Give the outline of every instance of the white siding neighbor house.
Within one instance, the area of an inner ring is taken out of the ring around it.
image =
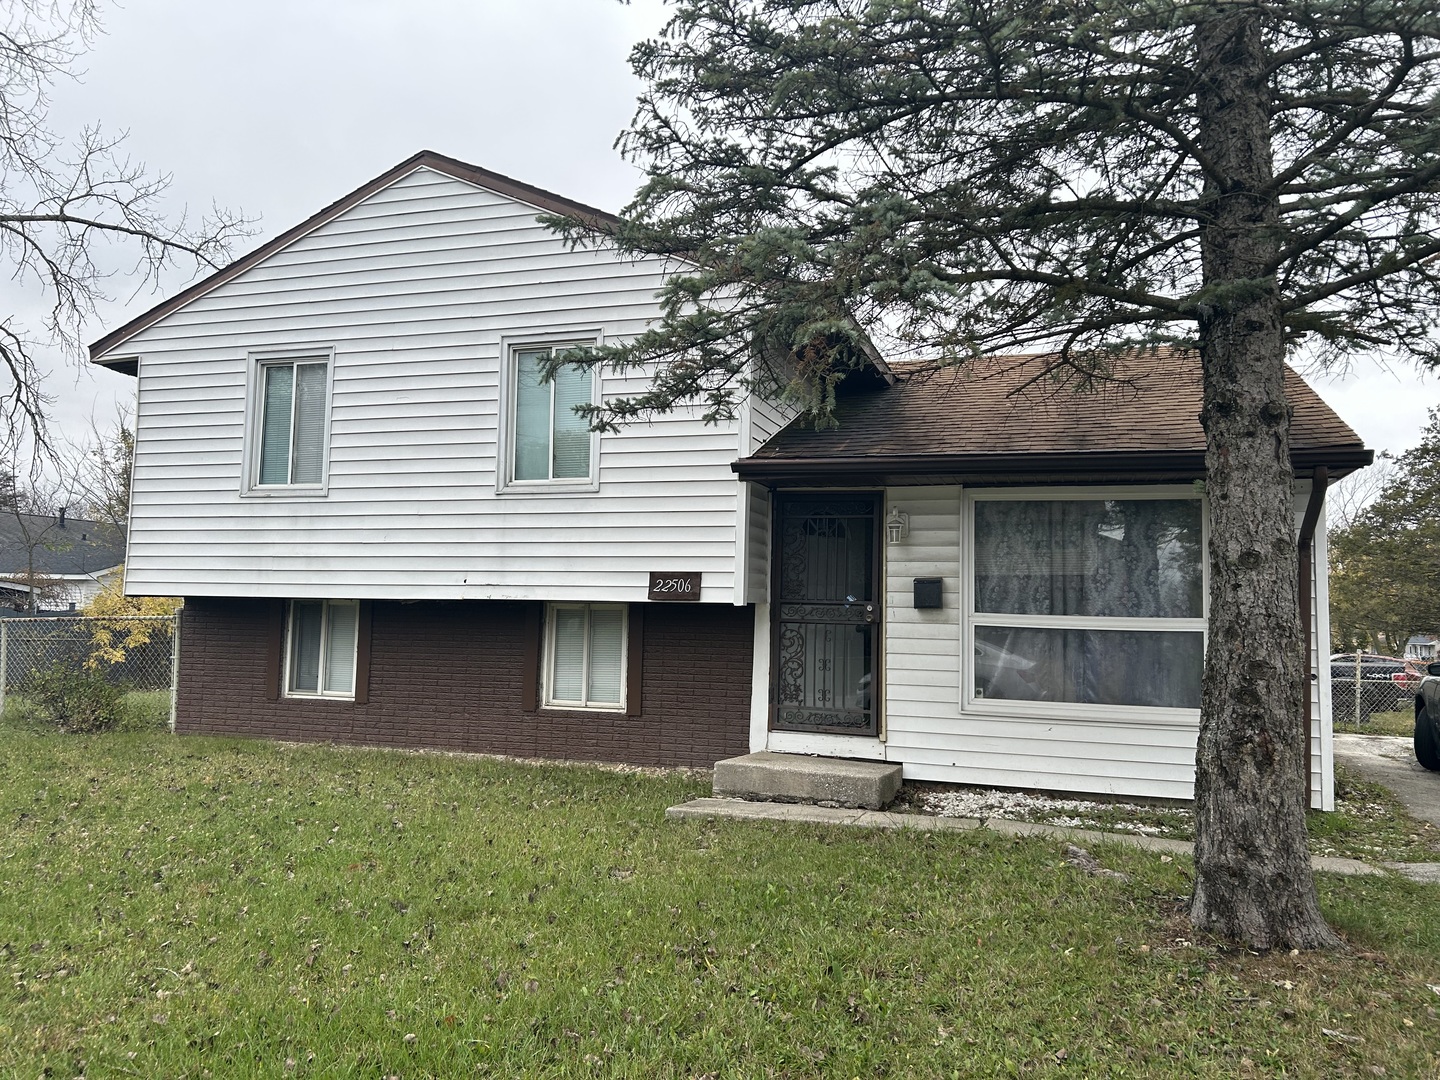
[[[1179,353],[1135,359],[1128,397],[1016,396],[1013,359],[963,375],[894,371],[879,361],[842,385],[839,429],[811,432],[778,403],[752,399],[732,422],[707,425],[686,409],[610,433],[590,433],[572,407],[643,389],[646,376],[566,368],[544,383],[537,368],[550,351],[627,339],[654,320],[666,264],[571,247],[535,221],[540,212],[611,222],[603,212],[434,153],[421,153],[95,344],[94,361],[139,377],[139,399],[127,587],[134,594],[183,595],[179,729],[648,763],[701,764],[757,749],[898,761],[911,778],[1186,799],[1191,795],[1206,607],[1203,457],[1193,360]],[[1294,379],[1297,539],[1307,560],[1313,657],[1327,655],[1323,498],[1326,482],[1370,460],[1360,442],[1298,378]],[[1316,806],[1331,802],[1327,666],[1312,663],[1312,787]]]

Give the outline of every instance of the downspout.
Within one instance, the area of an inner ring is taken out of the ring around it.
[[[1313,702],[1311,650],[1310,642],[1313,602],[1313,539],[1328,485],[1328,469],[1324,466],[1316,466],[1311,474],[1312,486],[1300,529],[1298,540],[1299,583],[1299,611],[1303,645],[1304,665],[1303,683],[1304,699],[1302,722],[1304,733],[1307,806],[1312,795],[1312,755],[1310,725]]]

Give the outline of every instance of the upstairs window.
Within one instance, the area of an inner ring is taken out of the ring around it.
[[[514,347],[511,356],[513,385],[511,481],[518,484],[541,483],[585,486],[593,481],[593,435],[586,420],[574,412],[576,406],[594,402],[594,375],[592,369],[566,365],[547,382],[541,380],[543,364],[555,352],[590,344],[573,342],[540,347]]]
[[[257,460],[255,466],[255,487],[273,488],[290,487],[318,488],[324,481],[327,438],[327,408],[329,392],[329,360],[323,356],[261,362],[258,372]]]
[[[288,625],[287,675],[286,684],[288,696],[354,697],[359,616],[359,603],[354,601],[312,600],[291,601]]]

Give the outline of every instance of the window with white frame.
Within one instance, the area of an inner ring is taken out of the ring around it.
[[[973,495],[970,500],[970,593],[967,646],[971,655],[966,696],[969,702],[1048,702],[1082,714],[1131,708],[1198,710],[1205,643],[1205,542],[1203,502],[1195,497],[1078,496],[1048,497],[996,492]]]
[[[512,400],[511,417],[512,431],[510,480],[515,483],[589,483],[593,478],[592,450],[594,438],[586,420],[574,412],[576,406],[594,402],[594,376],[593,369],[569,365],[559,368],[548,382],[542,380],[543,366],[553,353],[587,346],[591,342],[570,342],[561,344],[515,347],[511,351]]]
[[[329,391],[329,360],[325,357],[304,357],[260,361],[258,368],[255,452],[253,486],[259,488],[313,488],[321,486],[324,480],[327,443],[327,410]]]
[[[286,678],[287,695],[353,698],[355,690],[359,604],[354,601],[317,600],[295,600],[290,603],[287,633]]]
[[[546,706],[616,710],[623,709],[625,704],[626,632],[626,609],[624,605],[554,603],[547,606],[544,661]]]

